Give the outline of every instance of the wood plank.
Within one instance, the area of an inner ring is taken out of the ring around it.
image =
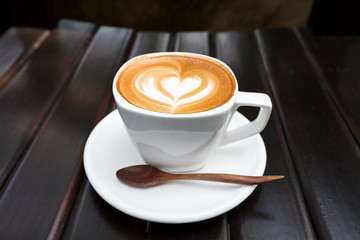
[[[117,210],[104,201],[93,189],[87,180],[84,189],[80,192],[80,196],[75,206],[75,214],[71,216],[70,220],[67,224],[64,235],[60,239],[95,239],[93,240],[102,239],[127,239],[132,240],[141,239],[145,239],[147,223],[146,222],[129,216]]]
[[[57,29],[68,30],[79,31],[83,32],[92,33],[95,31],[96,27],[96,25],[92,23],[88,22],[75,20],[69,19],[62,19],[58,22]]]
[[[9,239],[17,239],[25,237],[31,239],[59,238],[75,197],[82,178],[82,158],[83,148],[88,135],[96,122],[100,120],[106,112],[111,96],[111,82],[120,61],[126,48],[131,31],[126,29],[102,28],[95,37],[84,57],[71,83],[56,107],[46,120],[29,150],[15,173],[2,193],[0,205],[0,235],[5,236]],[[63,50],[71,39],[57,38]],[[71,30],[71,34],[80,34]]]
[[[132,58],[139,55],[156,52],[163,52],[167,51],[169,42],[170,40],[170,35],[169,33],[161,32],[137,32],[135,40],[134,45],[130,53],[129,58]]]
[[[267,149],[267,164],[265,174],[269,175],[274,174],[280,174],[285,175],[285,179],[281,181],[258,186],[251,196],[228,214],[231,239],[314,239],[315,235],[310,223],[308,215],[297,179],[283,135],[281,131],[276,106],[274,106],[273,112],[265,130],[261,133]],[[263,92],[271,95],[270,90],[262,83],[262,77],[267,78],[261,75],[262,70],[260,65],[253,34],[243,32],[239,33],[222,33],[216,34],[216,57],[228,64],[233,71],[237,78],[240,91]],[[247,109],[239,108],[240,112],[253,119],[255,115],[254,109],[245,108]]]
[[[88,239],[101,239],[99,238],[112,239],[116,238],[123,239],[143,239],[146,228],[146,222],[135,219],[115,209],[105,202],[94,190],[90,185],[87,179],[84,187],[80,192],[79,196],[75,204],[75,207],[66,226],[62,239],[77,239],[85,237]],[[108,86],[103,94],[105,94],[107,100],[102,102],[107,103],[102,105],[102,114],[98,116],[97,122],[101,119],[108,110],[106,107],[112,99],[111,86],[112,80],[116,72],[125,59],[128,49],[132,32],[127,31],[125,35],[121,37],[124,39],[116,39],[117,35],[124,34],[124,30],[120,31],[115,28],[101,27],[95,38],[89,57],[80,70],[83,74],[87,74],[92,69],[96,69],[91,75],[91,81],[96,82],[99,78],[106,79]],[[113,64],[115,57],[120,57],[120,64]],[[94,92],[99,86],[93,86],[87,90]],[[111,72],[104,74],[103,69],[111,70]]]
[[[75,210],[70,219],[64,235],[64,239],[75,239],[80,238],[86,235],[88,239],[97,239],[105,237],[107,239],[144,239],[148,233],[146,231],[148,223],[144,221],[131,217],[113,208],[100,198],[87,181],[84,188],[81,193],[77,202]],[[170,35],[167,33],[155,33],[139,32],[136,35],[129,57],[133,57],[139,55],[151,52],[166,51]],[[111,111],[114,107],[113,100],[111,106]],[[114,78],[115,73],[110,77]],[[112,223],[109,225],[109,218]],[[101,47],[97,50],[101,51]],[[111,94],[111,90],[107,93]]]
[[[181,225],[167,224],[150,223],[149,232],[149,237],[155,239],[217,239],[229,239],[228,232],[228,228],[226,215],[223,214],[219,216],[205,221],[196,223],[182,224]],[[208,41],[209,43],[209,34],[202,32],[193,32],[191,33],[185,32],[176,34],[175,45],[174,51],[191,52],[209,55],[210,51]],[[169,49],[170,51],[173,49]]]
[[[24,64],[29,57],[39,46],[42,42],[48,35],[49,31],[41,29],[26,28],[12,27],[3,34],[0,39],[0,91],[4,86],[11,78]]]
[[[276,30],[263,30],[255,32],[263,62],[281,119],[282,124],[301,183],[304,194],[318,237],[322,239],[358,239],[360,235],[360,229],[358,224],[360,220],[360,185],[355,183],[359,182],[360,162],[360,153],[359,148],[345,123],[316,73],[318,69],[309,60],[293,31],[288,29],[280,29]]]
[[[207,32],[178,32],[176,35],[175,48],[174,46],[175,51],[181,51],[194,53],[205,54],[209,55],[210,54],[209,45],[209,33]]]
[[[329,91],[339,110],[352,131],[359,145],[360,143],[360,113],[359,109],[360,99],[360,83],[359,79],[360,73],[360,37],[356,36],[352,37],[312,37],[309,32],[304,29],[296,29],[295,33],[306,50],[307,56],[316,67],[318,76]]]
[[[174,50],[175,51],[186,52],[197,53],[205,55],[210,55],[210,51],[209,40],[210,36],[208,32],[178,32],[176,35]]]
[[[1,187],[19,158],[24,152],[33,139],[34,135],[39,129],[47,114],[53,107],[57,98],[61,93],[77,65],[80,56],[82,55],[88,34],[74,32],[54,30],[27,62],[24,65],[21,70],[3,90],[0,96],[0,138],[3,142],[0,146],[0,185]]]

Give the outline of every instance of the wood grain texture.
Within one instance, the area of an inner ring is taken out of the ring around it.
[[[88,35],[83,33],[54,30],[39,48],[25,64],[12,80],[3,90],[0,96],[0,119],[1,125],[0,138],[3,142],[0,146],[0,185],[1,187],[21,155],[33,139],[34,135],[39,129],[47,114],[54,106],[55,102],[68,82],[69,78],[74,71],[78,62],[79,58],[83,53],[83,49]]]
[[[12,27],[3,34],[0,39],[0,92],[8,82],[24,64],[29,57],[39,46],[45,38],[49,35],[49,31],[41,29],[23,28],[16,27]]]
[[[144,239],[147,235],[147,222],[129,216],[110,206],[91,188],[87,182],[77,201],[75,210],[71,217],[63,238],[66,239],[76,239],[85,236],[89,239],[97,239],[101,238],[110,239]],[[140,32],[136,34],[134,42],[129,43],[128,48],[130,48],[131,46],[130,57],[151,52],[166,51],[170,35],[161,33],[144,33]],[[111,93],[111,88],[108,92]]]
[[[88,181],[86,181],[85,185],[80,194],[74,209],[74,213],[71,217],[67,224],[66,230],[61,239],[95,239],[93,240],[102,239],[127,239],[132,240],[141,239],[145,239],[146,235],[146,229],[147,225],[146,222],[129,216],[112,207],[99,196],[93,189]]]
[[[116,70],[119,66],[122,55],[126,48],[127,42],[132,32],[126,29],[102,28],[92,42],[70,84],[59,100],[57,106],[51,113],[42,126],[31,147],[2,193],[0,205],[0,235],[10,239],[20,239],[25,237],[33,239],[57,238],[61,232],[71,208],[78,189],[82,174],[82,157],[84,145],[88,135],[96,122],[102,118],[108,107],[111,96],[111,83]],[[59,54],[66,50],[66,45],[72,43],[71,39],[56,38],[59,45]],[[39,59],[49,60],[50,51],[46,51],[39,55]],[[62,37],[63,30],[57,31]],[[47,72],[38,70],[42,75]],[[70,37],[76,32],[71,31]],[[57,83],[54,87],[59,87]]]
[[[305,49],[307,56],[317,69],[317,75],[329,92],[337,107],[340,112],[349,126],[359,145],[360,143],[360,113],[359,109],[360,101],[360,82],[359,78],[360,74],[360,37],[356,36],[352,37],[314,37],[305,29],[296,29],[295,33]]]
[[[136,219],[118,211],[110,206],[99,197],[91,187],[88,187],[89,183],[85,183],[87,184],[81,193],[79,199],[76,204],[76,211],[73,213],[65,232],[64,237],[66,239],[72,239],[86,235],[90,239],[98,239],[107,236],[107,239],[144,239],[147,234],[146,230],[148,222]],[[152,52],[166,51],[170,36],[168,33],[144,33],[140,32],[136,34],[134,42],[130,42],[128,46],[130,50],[130,57]],[[109,219],[113,219],[117,224],[109,224]],[[110,110],[114,109],[114,102],[112,102]],[[110,89],[108,93],[112,93]]]
[[[315,235],[311,225],[298,182],[296,173],[294,172],[289,153],[280,126],[276,106],[274,106],[271,117],[265,129],[261,134],[267,149],[267,164],[265,174],[282,174],[287,177],[283,180],[262,186],[258,186],[252,195],[236,208],[228,213],[231,239],[314,239]],[[262,78],[268,77],[262,74],[263,70],[259,64],[259,57],[256,50],[256,44],[252,33],[220,33],[216,35],[216,57],[228,64],[236,76],[241,91],[264,92],[268,94],[273,98],[269,89],[263,83]],[[254,118],[258,111],[253,109],[248,108],[244,109],[240,108],[239,111],[250,118]]]
[[[360,162],[360,153],[359,148],[324,86],[316,73],[316,67],[309,60],[293,31],[288,29],[280,29],[276,30],[262,30],[256,32],[257,40],[265,69],[270,81],[270,85],[276,99],[276,104],[281,117],[281,122],[288,142],[307,203],[312,220],[316,228],[317,235],[322,239],[356,239],[360,237],[360,228],[358,224],[360,220],[360,185],[355,183],[359,182]]]
[[[137,187],[149,187],[164,183],[171,181],[182,180],[196,180],[218,182],[228,183],[235,184],[246,184],[250,185],[257,184],[266,183],[278,180],[284,178],[284,176],[266,175],[268,176],[250,176],[230,174],[210,173],[188,173],[175,174],[167,172],[162,171],[156,167],[149,165],[146,164],[142,165],[135,165],[123,168],[116,171],[116,175],[119,180],[129,185]]]

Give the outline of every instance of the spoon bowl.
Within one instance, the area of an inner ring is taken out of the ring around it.
[[[156,185],[170,181],[179,180],[196,180],[209,181],[251,185],[265,183],[275,181],[285,177],[280,175],[258,176],[249,176],[229,174],[202,173],[180,174],[175,174],[164,172],[157,168],[150,165],[134,165],[136,166],[131,166],[120,169],[115,173],[118,179],[127,184],[138,187],[147,187]]]

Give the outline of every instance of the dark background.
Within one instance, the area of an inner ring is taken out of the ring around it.
[[[66,18],[83,21],[88,21],[100,25],[107,25],[133,28],[139,31],[165,31],[169,32],[184,31],[208,31],[212,32],[227,31],[249,31],[259,28],[308,26],[316,34],[349,35],[360,34],[360,1],[308,0],[29,0],[0,0],[0,33],[4,31],[10,26],[24,26],[48,28],[55,27],[59,19]]]

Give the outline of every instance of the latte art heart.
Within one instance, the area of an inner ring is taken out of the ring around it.
[[[170,105],[171,109],[170,113],[174,112],[178,106],[198,101],[211,93],[215,85],[214,80],[209,79],[203,80],[199,76],[193,75],[182,79],[177,72],[162,68],[152,69],[143,73],[136,78],[135,85],[137,90],[146,96],[154,100]]]
[[[130,103],[138,107],[152,111],[177,114],[178,113],[189,113],[200,112],[210,110],[225,103],[232,97],[235,87],[234,79],[228,69],[216,62],[207,60],[200,57],[193,57],[171,54],[162,56],[141,58],[126,65],[118,77],[117,88],[120,94]]]

